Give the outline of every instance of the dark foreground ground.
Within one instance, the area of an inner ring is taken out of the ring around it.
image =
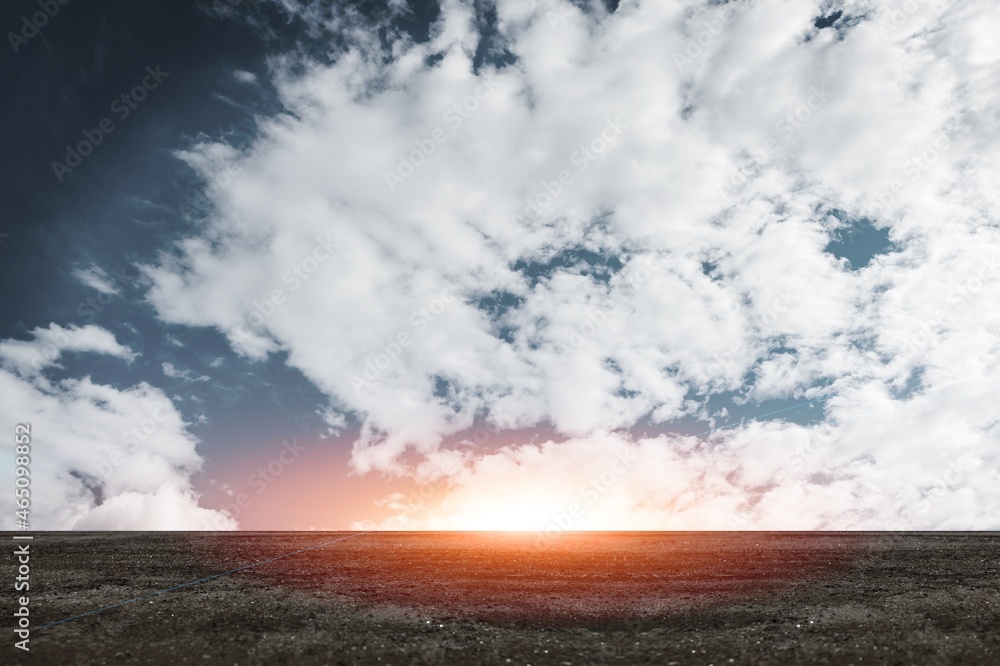
[[[1000,664],[1000,534],[992,533],[567,533],[549,543],[532,535],[473,533],[369,533],[44,629],[40,625],[348,535],[325,533],[36,533],[31,545],[31,655],[14,649],[12,587],[2,596],[6,643],[0,650],[0,663],[83,664],[129,663],[180,664],[689,664]],[[7,556],[7,582],[16,578],[14,558]]]

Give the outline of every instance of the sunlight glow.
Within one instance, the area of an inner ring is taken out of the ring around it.
[[[558,498],[550,496],[527,496],[490,499],[484,498],[468,503],[442,519],[447,525],[447,529],[474,531],[536,531],[545,529],[552,520],[552,516],[565,510]]]

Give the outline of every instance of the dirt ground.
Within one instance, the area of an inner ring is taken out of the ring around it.
[[[638,664],[1000,664],[1000,533],[566,533],[550,541],[523,534],[382,532],[365,534],[46,628],[41,625],[343,537],[350,533],[40,533],[31,544],[31,654],[14,649],[11,629],[0,663],[73,664],[529,664],[533,665]],[[12,618],[14,594],[2,594],[2,616]],[[15,557],[6,558],[8,581],[15,579]]]

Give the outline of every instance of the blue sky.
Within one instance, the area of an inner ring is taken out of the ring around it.
[[[49,483],[61,506],[38,504],[37,521],[52,528],[289,528],[522,526],[537,529],[580,494],[578,486],[549,481],[617,471],[577,527],[662,529],[680,527],[995,527],[998,425],[981,408],[997,380],[996,279],[995,115],[977,101],[998,77],[997,53],[984,34],[998,12],[979,2],[951,17],[933,2],[911,12],[855,0],[763,6],[693,1],[662,8],[553,0],[490,4],[274,2],[67,4],[41,22],[36,2],[7,3],[0,24],[8,29],[2,119],[8,133],[0,183],[4,291],[0,353],[9,392],[4,423],[35,417],[38,447],[61,437],[50,458],[38,452],[38,484]],[[522,485],[543,489],[506,513],[493,510]],[[133,447],[122,436],[157,411],[152,432]],[[435,500],[415,509],[402,500],[430,486]],[[281,473],[262,487],[253,473],[270,465]],[[288,442],[303,442],[306,453],[289,458]],[[939,445],[942,427],[955,440],[949,452]]]
[[[304,26],[265,4],[251,9],[268,23],[266,33],[247,23],[248,16],[232,20],[196,3],[109,3],[94,7],[64,6],[54,20],[16,52],[5,53],[4,87],[12,92],[3,106],[5,126],[12,128],[3,165],[4,282],[17,287],[6,291],[2,316],[3,338],[31,339],[31,330],[57,322],[64,326],[100,326],[139,354],[132,363],[89,353],[68,353],[45,374],[52,381],[88,376],[96,382],[123,390],[144,381],[170,395],[192,434],[213,450],[199,479],[202,492],[212,493],[213,461],[241,457],[268,462],[286,438],[315,438],[327,429],[316,413],[327,399],[279,356],[255,362],[233,353],[217,330],[165,325],[144,299],[148,286],[137,267],[191,232],[206,204],[200,180],[171,154],[202,136],[244,144],[254,136],[254,116],[278,109],[273,88],[240,84],[233,71],[262,71],[274,40],[291,39],[310,42]],[[65,160],[65,145],[74,145],[107,117],[115,127],[73,173],[59,179],[51,164]],[[124,120],[111,108],[117,98],[143,80],[147,64],[168,74]],[[98,266],[116,294],[104,294],[81,282],[78,273]],[[37,6],[32,3],[8,3],[3,25],[16,25]],[[207,381],[194,381],[165,375],[164,363]]]

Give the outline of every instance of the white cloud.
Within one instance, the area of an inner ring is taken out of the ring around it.
[[[161,366],[163,372],[167,377],[181,379],[188,381],[208,381],[209,377],[202,375],[197,375],[189,369],[179,368],[173,364],[168,362],[163,362]]]
[[[0,419],[12,433],[16,423],[31,424],[30,478],[31,484],[30,525],[36,529],[232,529],[236,523],[225,514],[200,507],[189,478],[200,467],[201,459],[195,450],[196,440],[187,433],[183,418],[163,392],[144,383],[124,389],[94,383],[89,377],[51,382],[39,372],[52,365],[64,349],[107,354],[129,360],[134,356],[107,331],[94,326],[64,329],[52,323],[47,329],[36,328],[34,341],[0,341],[0,392],[5,397],[0,406]],[[0,501],[2,529],[14,528],[14,493]],[[13,472],[14,442],[12,437],[5,446],[4,467]]]
[[[50,365],[60,366],[55,363],[64,352],[94,352],[120,358],[130,362],[135,358],[136,354],[130,349],[120,344],[109,331],[93,325],[79,327],[74,325],[64,328],[57,324],[53,323],[47,328],[38,327],[31,332],[34,337],[32,341],[25,341],[10,339],[0,342],[0,361],[6,367],[22,374],[33,374]]]
[[[971,459],[989,459],[991,425],[967,410],[936,408],[911,419],[906,386],[927,397],[956,384],[974,390],[1000,381],[1000,340],[990,306],[999,295],[996,174],[998,170],[998,52],[990,37],[1000,26],[1000,9],[983,1],[958,9],[928,0],[910,14],[865,2],[838,3],[857,24],[816,31],[813,18],[836,7],[810,0],[752,3],[625,3],[611,16],[555,1],[499,3],[500,31],[515,65],[471,73],[477,37],[468,5],[447,1],[428,44],[396,43],[389,63],[363,32],[347,31],[354,44],[330,66],[276,60],[273,78],[290,113],[261,122],[259,139],[244,153],[220,144],[199,144],[180,155],[203,174],[237,173],[227,186],[209,188],[217,214],[174,255],[144,269],[154,283],[148,298],[168,323],[218,327],[238,352],[256,359],[280,351],[330,398],[335,409],[360,414],[365,423],[352,460],[356,470],[399,470],[407,448],[433,456],[443,438],[484,419],[499,428],[524,428],[546,423],[581,442],[644,421],[663,423],[702,411],[703,396],[738,389],[757,399],[803,396],[831,401],[826,427],[838,426],[882,403],[901,419],[905,437],[861,430],[834,445],[856,456],[815,472],[824,483],[782,483],[754,504],[761,491],[715,478],[714,461],[727,462],[736,476],[757,465],[740,432],[730,430],[705,453],[670,462],[685,445],[667,438],[647,469],[669,464],[708,484],[684,516],[773,502],[786,508],[749,512],[756,525],[873,526],[900,516],[897,505],[865,500],[865,489],[892,473],[879,459],[936,470],[940,442],[927,419],[937,416],[956,427],[953,446]],[[895,250],[854,271],[824,250],[837,224],[833,210],[887,228]],[[679,525],[669,493],[620,500],[647,507],[648,524]],[[896,488],[897,498],[916,496],[918,469]],[[595,256],[616,257],[624,268],[601,274]],[[974,474],[962,491],[992,497]],[[776,425],[794,439],[811,436],[798,426]],[[572,446],[552,445],[542,457],[556,459]],[[966,523],[989,522],[981,512]]]
[[[119,293],[119,288],[112,282],[110,277],[104,270],[97,266],[92,266],[88,268],[76,268],[73,272],[73,276],[85,285],[90,287],[102,294],[109,295],[115,295]]]
[[[235,528],[235,522],[222,513],[197,506],[198,498],[186,484],[180,488],[164,484],[152,492],[127,492],[111,497],[93,509],[72,525],[74,529],[93,530],[214,530]]]
[[[445,481],[425,472],[423,483],[410,493],[397,493],[385,502],[391,516],[380,521],[356,521],[353,529],[529,529],[550,537],[567,530],[824,529],[995,529],[1000,502],[1000,452],[991,444],[1000,432],[996,419],[974,416],[989,401],[989,390],[923,398],[901,403],[882,395],[865,395],[866,415],[853,412],[839,424],[805,427],[784,423],[756,423],[711,435],[708,439],[670,435],[636,438],[604,431],[558,443],[524,444],[505,447],[490,455],[440,458],[432,462]],[[921,455],[914,455],[914,444],[928,441],[949,442],[936,451],[922,446]],[[870,445],[874,437],[881,443],[877,449]]]
[[[235,79],[242,83],[253,84],[257,82],[257,76],[250,72],[242,70],[237,70],[232,73]]]

